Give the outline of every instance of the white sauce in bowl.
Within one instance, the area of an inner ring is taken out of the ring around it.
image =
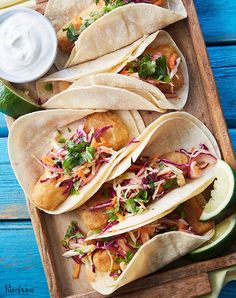
[[[0,77],[12,82],[20,83],[34,80],[45,74],[50,68],[55,60],[57,48],[57,39],[56,34],[51,24],[45,17],[33,10],[24,8],[19,8],[15,9],[11,9],[4,13],[0,14]]]

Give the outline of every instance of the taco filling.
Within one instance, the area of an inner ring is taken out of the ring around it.
[[[35,186],[32,195],[32,199],[38,207],[48,210],[53,210],[69,196],[79,194],[80,189],[92,181],[104,164],[108,163],[114,153],[127,145],[129,141],[129,133],[128,129],[121,119],[114,114],[109,112],[105,113],[95,113],[87,117],[85,122],[78,127],[76,131],[72,130],[68,127],[67,132],[56,131],[53,141],[52,149],[44,155],[38,160],[44,169],[44,173],[40,177]]]
[[[181,67],[181,59],[176,50],[173,46],[165,44],[159,46],[154,49],[146,49],[144,53],[134,60],[128,63],[119,73],[119,74],[135,78],[141,80],[154,86],[160,89],[167,99],[178,99],[178,91],[183,87],[185,82],[183,73]],[[44,86],[45,91],[50,92],[53,94],[57,94],[69,88],[72,84],[72,82],[65,81],[55,81],[47,83]]]
[[[184,149],[174,152],[169,153],[164,156],[151,158],[147,157],[140,157],[124,174],[105,184],[94,197],[81,208],[81,216],[88,228],[95,233],[104,233],[113,226],[123,221],[126,217],[143,213],[153,201],[158,200],[170,191],[183,186],[192,180],[201,176],[203,171],[211,164],[216,163],[216,158],[211,154],[206,146],[201,144],[199,149],[193,149],[190,153]]]
[[[173,46],[167,45],[161,45],[154,49],[148,49],[141,55],[133,61],[128,63],[121,71],[120,74],[129,76],[140,79],[157,87],[165,94],[166,98],[178,98],[176,92],[183,87],[184,83],[184,79],[183,74],[180,68],[181,59],[176,51]]]
[[[159,6],[163,6],[167,0],[103,0],[96,0],[96,5],[92,5],[84,11],[79,15],[75,15],[71,21],[67,24],[62,27],[57,34],[58,38],[58,44],[59,48],[62,52],[69,53],[71,52],[77,39],[82,32],[96,21],[108,13],[119,7],[129,4],[136,3],[144,3],[151,4]]]
[[[71,257],[78,264],[89,262],[91,266],[91,272],[89,273],[89,277],[98,272],[105,272],[107,273],[116,280],[121,275],[137,252],[143,245],[156,236],[162,234],[175,231],[196,235],[203,235],[214,227],[214,221],[202,222],[198,221],[203,208],[200,197],[195,197],[187,201],[189,206],[192,208],[186,208],[186,202],[181,205],[174,211],[168,215],[162,218],[144,226],[117,236],[113,236],[108,238],[104,238],[93,240],[86,240],[74,221],[68,228],[62,243],[66,251],[63,255],[65,257]]]

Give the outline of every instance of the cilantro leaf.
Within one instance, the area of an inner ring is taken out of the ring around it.
[[[85,161],[90,162],[93,160],[95,151],[96,149],[93,147],[86,147],[86,151],[82,153],[82,155]]]
[[[117,204],[114,209],[108,210],[107,209],[106,213],[108,216],[108,222],[114,221],[118,219],[117,215],[116,214],[118,211],[119,213],[119,205]]]
[[[142,201],[143,202],[148,203],[149,199],[148,196],[148,192],[144,190],[141,190],[134,199],[136,202]]]
[[[72,221],[68,227],[64,237],[64,241],[65,240],[76,234],[77,228],[77,223],[74,221]]]
[[[66,173],[67,172],[68,172],[78,165],[81,164],[82,164],[83,160],[79,157],[76,157],[72,155],[70,156],[71,155],[67,156],[67,158],[63,161],[62,166]]]
[[[67,37],[69,41],[74,42],[78,39],[79,35],[79,33],[75,28],[73,25],[74,24],[69,24],[69,26],[68,27],[63,29],[63,31],[66,31],[67,33]]]
[[[61,138],[58,140],[59,141],[57,142],[61,144],[66,143],[66,139],[65,138]]]
[[[44,89],[47,91],[53,91],[53,84],[51,83],[47,83],[44,85]]]
[[[84,236],[79,232],[77,232],[74,236],[74,238],[81,239],[79,238],[84,238]]]
[[[127,254],[126,254],[124,262],[127,264],[129,263],[134,256],[134,252],[129,252],[131,251],[127,252]]]
[[[74,187],[72,187],[69,193],[69,195],[77,195],[79,193],[77,189]]]
[[[155,182],[154,181],[150,181],[149,184],[150,188],[155,188]]]
[[[156,67],[155,72],[153,74],[153,78],[157,79],[158,80],[164,80],[164,81],[169,79],[167,71],[167,64],[166,57],[164,56],[162,56],[158,58],[155,63]]]
[[[163,186],[164,189],[169,189],[175,186],[176,186],[177,182],[177,178],[175,178],[173,179],[167,180]]]
[[[95,149],[91,147],[89,147],[89,143],[84,141],[78,144],[72,141],[68,141],[66,145],[67,152],[68,152],[66,157],[63,163],[62,164],[63,169],[67,172],[69,173],[72,169],[78,165],[81,165],[87,161],[92,161],[94,155]]]
[[[81,248],[78,248],[74,250],[74,252],[78,252],[80,255],[84,255],[85,253],[85,249]]]
[[[139,62],[138,73],[140,78],[146,78],[150,77],[155,73],[156,69],[156,62],[151,59],[150,55],[144,55]]]
[[[124,206],[127,211],[131,213],[137,213],[139,210],[139,208],[136,203],[134,199],[135,198],[128,198],[128,199]]]

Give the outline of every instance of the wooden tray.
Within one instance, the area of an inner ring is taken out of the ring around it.
[[[190,90],[188,102],[184,110],[192,114],[197,117],[205,123],[215,136],[221,149],[223,159],[229,163],[232,167],[236,168],[236,163],[231,143],[223,115],[216,87],[198,20],[193,0],[183,0],[185,6],[188,14],[188,19],[179,22],[168,27],[167,30],[172,36],[184,55],[186,59],[188,66],[190,78]],[[82,279],[76,280],[72,280],[73,262],[70,260],[66,260],[61,256],[62,252],[59,241],[62,238],[67,226],[71,220],[77,220],[78,218],[76,211],[61,215],[54,216],[46,214],[35,207],[27,200],[29,211],[47,279],[51,297],[65,297],[69,298],[84,297],[103,297],[90,287],[82,272]],[[150,275],[127,285],[116,292],[112,297],[128,297],[132,291],[132,297],[169,297],[194,297],[212,292],[208,276],[208,272],[236,264],[236,245],[232,244],[232,247],[227,251],[225,256],[202,262],[192,263],[188,260],[182,259],[164,268],[161,272]],[[159,116],[153,113],[142,112],[143,119],[147,125]],[[47,1],[43,0],[37,0],[37,10],[43,13]],[[10,127],[11,121],[8,117],[7,122]],[[141,267],[146,264],[140,264]]]

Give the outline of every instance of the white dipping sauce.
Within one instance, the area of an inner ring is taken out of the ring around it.
[[[52,26],[47,19],[40,14],[30,9],[22,8],[12,9],[4,13],[0,14],[0,76],[12,82],[23,82],[35,80],[47,72],[50,68],[55,60],[57,48],[57,41],[56,34]]]

